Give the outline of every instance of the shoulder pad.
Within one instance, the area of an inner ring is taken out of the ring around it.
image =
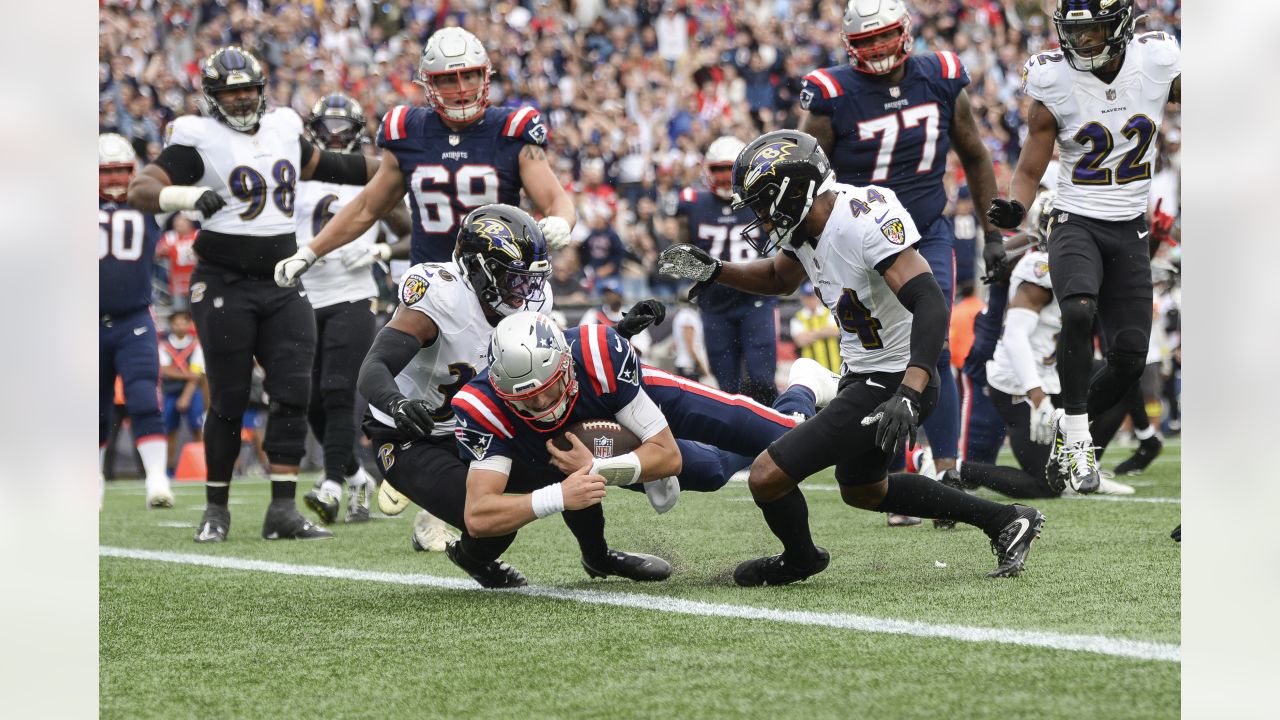
[[[284,107],[280,107],[268,111],[263,117],[263,124],[271,123],[277,125],[283,132],[293,134],[302,134],[303,130],[303,124],[301,118],[292,108]]]
[[[966,69],[960,59],[954,52],[948,51],[938,51],[933,54],[937,64],[937,71],[940,77],[946,80],[963,80],[964,84],[968,84],[969,77]]]
[[[180,145],[198,148],[204,140],[208,140],[209,123],[216,123],[215,120],[196,115],[188,115],[178,117],[171,121],[165,131],[165,145]]]
[[[397,105],[385,114],[380,124],[376,138],[376,144],[380,147],[395,147],[399,142],[407,139],[412,131],[421,127],[426,109],[422,108],[403,105]]]
[[[1161,81],[1170,81],[1181,73],[1180,47],[1175,37],[1167,32],[1146,32],[1135,38],[1133,47],[1141,48],[1144,68],[1155,79]]]
[[[804,76],[801,94],[801,107],[812,112],[828,115],[831,111],[831,101],[844,94],[844,90],[836,77],[835,68],[816,69]]]
[[[697,191],[690,187],[685,187],[680,194],[680,202],[692,204],[696,202],[698,197]]]
[[[399,285],[398,296],[401,303],[430,317],[443,334],[453,334],[465,328],[470,314],[461,304],[470,298],[471,293],[459,277],[448,269],[429,263],[412,266]]]
[[[1048,254],[1033,250],[1026,253],[1015,266],[1011,274],[1011,279],[1031,283],[1049,289],[1053,289],[1049,273]]]
[[[503,121],[502,136],[511,139],[518,140],[524,143],[545,146],[547,139],[547,129],[538,110],[530,106],[523,106],[518,108],[510,109],[508,115]]]
[[[1064,73],[1073,72],[1066,62],[1061,50],[1031,55],[1023,66],[1022,75],[1023,92],[1047,106],[1066,97],[1067,90],[1063,85]]]
[[[602,395],[617,392],[621,382],[637,387],[640,377],[638,361],[634,354],[630,343],[624,339],[611,327],[601,324],[581,325],[568,334],[576,342],[582,357],[584,373],[597,393]]]
[[[451,406],[458,417],[460,427],[466,427],[482,433],[486,433],[509,439],[515,436],[515,426],[502,407],[484,389],[488,376],[487,371],[457,392],[451,400]],[[478,459],[483,459],[483,453],[473,453]],[[483,442],[483,447],[487,449],[489,442]]]

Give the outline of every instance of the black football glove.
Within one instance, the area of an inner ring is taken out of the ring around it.
[[[1020,226],[1026,215],[1026,209],[1018,200],[1006,200],[998,198],[994,198],[986,214],[989,221],[997,227],[1012,230]]]
[[[1004,246],[1002,233],[997,230],[993,230],[985,232],[985,241],[982,253],[986,273],[982,278],[983,283],[990,284],[1000,276],[1005,268],[1006,258],[1006,251]]]
[[[410,399],[404,398],[395,402],[392,407],[392,416],[398,430],[414,440],[426,439],[430,436],[434,425],[431,415],[431,409],[425,400],[417,399]]]
[[[630,339],[652,325],[660,325],[665,318],[666,310],[664,304],[655,299],[648,299],[636,303],[615,325],[615,331],[624,338]]]
[[[873,413],[863,418],[862,425],[877,424],[875,441],[882,451],[890,455],[895,455],[898,447],[910,447],[914,441],[920,418],[920,410],[922,398],[919,392],[905,385],[900,385],[893,396],[877,407]]]
[[[195,202],[194,208],[201,213],[205,218],[209,218],[219,210],[226,205],[226,202],[219,194],[212,190],[206,190]]]

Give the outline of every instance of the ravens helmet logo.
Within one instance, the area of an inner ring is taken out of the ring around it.
[[[779,140],[761,147],[748,162],[748,169],[743,182],[744,189],[749,188],[762,177],[775,174],[777,165],[790,157],[792,151],[798,148],[797,144],[790,140]]]
[[[521,260],[521,253],[515,242],[515,238],[510,227],[498,219],[492,218],[479,218],[472,225],[472,232],[488,241],[488,249],[492,251],[500,251],[508,255],[514,260]]]

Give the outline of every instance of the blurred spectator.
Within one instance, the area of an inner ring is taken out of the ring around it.
[[[173,216],[172,229],[163,233],[157,248],[157,254],[167,270],[168,280],[168,291],[175,309],[189,309],[190,278],[196,263],[194,244],[198,231],[191,219],[181,212]]]
[[[202,442],[202,431],[205,408],[203,386],[205,376],[203,355],[195,334],[191,316],[188,312],[179,310],[169,316],[169,330],[162,338],[159,344],[160,369],[163,415],[168,444],[167,467],[170,477],[173,477],[180,451],[179,432],[184,419],[194,442]]]
[[[971,280],[959,282],[957,289],[957,298],[951,314],[949,336],[952,366],[958,370],[963,366],[974,341],[974,323],[977,315],[985,309],[985,302],[976,294],[974,282]]]
[[[617,276],[620,272],[625,252],[621,238],[609,224],[605,216],[596,214],[590,221],[590,230],[583,243],[582,264],[589,270],[598,290],[600,280]]]
[[[566,248],[553,254],[553,269],[550,282],[554,303],[558,305],[565,305],[586,304],[589,300],[582,281],[581,267],[576,252]]]
[[[609,278],[599,283],[598,287],[603,304],[597,308],[588,309],[579,320],[579,325],[589,325],[600,324],[612,327],[623,317],[624,298],[622,291],[621,283],[615,278]],[[632,345],[640,355],[644,355],[649,349],[652,343],[652,337],[647,329],[629,339]]]
[[[706,360],[706,355],[701,316],[687,299],[681,299],[672,321],[672,332],[675,358],[674,356],[675,374],[698,381],[710,375]]]
[[[840,331],[830,311],[817,296],[811,283],[805,281],[800,290],[802,306],[791,319],[788,331],[796,345],[801,357],[813,359],[833,372],[840,373],[842,368],[842,362],[839,349]]]

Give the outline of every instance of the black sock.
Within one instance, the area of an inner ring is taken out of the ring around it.
[[[812,565],[817,554],[809,529],[807,501],[797,486],[784,496],[771,502],[755,502],[763,514],[768,527],[777,536],[784,546],[784,555],[794,565],[802,567]]]
[[[990,535],[996,533],[1006,524],[1012,521],[1012,508],[968,494],[921,475],[906,473],[896,473],[888,475],[888,486],[885,496],[875,511],[906,515],[923,518],[954,520],[979,527]]]
[[[296,497],[297,475],[284,475],[287,479],[278,479],[273,475],[271,482],[271,497],[272,501],[283,500],[293,501]]]
[[[229,499],[229,485],[224,484],[220,485],[206,485],[206,501],[207,505],[217,505],[226,507]]]
[[[599,504],[579,510],[566,510],[561,513],[564,521],[578,541],[583,557],[589,561],[596,560],[603,560],[607,553],[608,547],[604,534],[605,521],[602,508]]]
[[[961,467],[961,478],[966,482],[988,488],[1014,499],[1045,498],[1059,497],[1059,493],[1052,491],[1043,478],[1037,478],[1017,468],[966,462]]]
[[[461,534],[460,547],[462,553],[479,564],[486,564],[500,558],[513,542],[516,536],[514,532],[507,535],[493,537],[475,538],[464,532]]]

